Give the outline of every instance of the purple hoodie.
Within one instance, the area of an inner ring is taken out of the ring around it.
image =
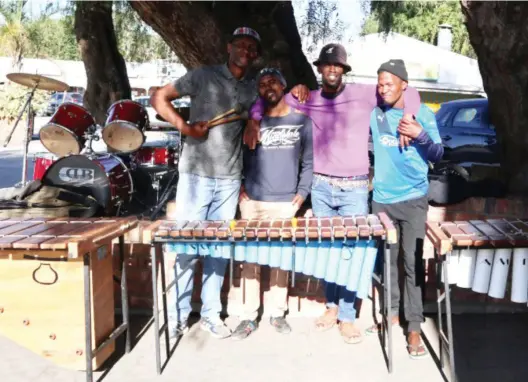
[[[333,98],[325,98],[320,90],[311,90],[309,99],[304,104],[300,104],[297,99],[290,94],[285,95],[285,100],[289,105],[302,111],[313,120],[313,145],[314,165],[313,172],[336,177],[349,177],[369,174],[368,142],[370,127],[370,116],[373,109],[378,105],[382,105],[383,101],[377,96],[377,85],[356,84],[350,83],[345,85],[343,90]],[[405,113],[416,115],[420,108],[420,95],[416,89],[408,87],[404,95],[406,108]],[[262,117],[263,102],[259,97],[252,107],[250,113],[251,118],[260,121]]]

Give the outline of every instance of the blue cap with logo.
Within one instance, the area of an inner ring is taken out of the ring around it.
[[[256,78],[256,84],[258,88],[259,84],[259,83],[262,77],[270,75],[276,77],[281,83],[285,88],[287,85],[286,81],[279,69],[268,67],[270,68],[265,68],[261,70],[258,74]]]

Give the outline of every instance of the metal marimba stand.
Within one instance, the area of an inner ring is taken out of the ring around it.
[[[199,242],[208,243],[230,243],[231,248],[231,252],[229,260],[230,264],[230,286],[233,282],[234,244],[241,241],[232,238],[219,240],[220,239],[167,239],[155,237],[155,228],[151,229],[146,229],[143,234],[143,242],[151,244],[151,263],[153,298],[153,311],[155,338],[156,356],[156,366],[157,374],[160,375],[162,371],[160,341],[160,335],[165,334],[165,346],[167,361],[170,354],[170,346],[168,322],[167,295],[171,288],[175,287],[178,281],[184,273],[194,266],[200,257],[199,253],[189,263],[186,267],[182,268],[181,273],[175,277],[173,281],[167,286],[165,279],[164,252],[160,245],[166,243],[195,243]],[[382,345],[387,352],[388,372],[392,373],[393,354],[392,349],[392,314],[390,306],[391,287],[390,280],[390,248],[389,244],[393,244],[386,234],[378,239],[380,246],[377,248],[383,248],[384,256],[383,273],[381,278],[373,273],[373,280],[382,286],[384,293],[382,313],[383,328]],[[160,326],[159,307],[159,301],[157,279],[157,248],[161,248],[159,256],[161,282],[162,306],[164,324]],[[295,253],[296,241],[292,240],[293,247],[292,260],[292,270],[291,285],[295,286]]]
[[[380,247],[383,248],[383,270],[381,275],[379,276],[373,273],[372,278],[381,288],[382,292],[382,297],[380,300],[382,304],[382,321],[381,325],[382,331],[382,346],[387,352],[388,372],[392,374],[393,366],[392,322],[391,295],[391,262],[390,245],[387,238],[383,237]],[[373,304],[374,304],[375,297],[373,292]]]
[[[129,315],[128,294],[126,275],[126,263],[124,245],[124,234],[119,236],[119,252],[121,269],[120,275],[120,279],[114,276],[114,281],[120,283],[121,291],[121,298],[123,323],[116,328],[110,334],[96,349],[92,349],[92,327],[91,294],[91,257],[89,252],[83,255],[84,284],[85,326],[85,344],[86,366],[86,382],[93,382],[93,368],[92,361],[99,353],[120,336],[125,334],[125,352],[128,354],[131,350],[131,339]]]
[[[457,382],[453,336],[452,315],[449,278],[447,262],[451,262],[452,248],[452,244],[450,240],[435,223],[426,222],[426,235],[433,244],[435,257],[437,300],[437,308],[438,322],[437,327],[439,338],[439,356],[441,368],[445,369],[444,351],[447,346],[447,355],[449,358],[450,366],[451,382]],[[447,334],[444,332],[442,316],[442,302],[445,302],[447,327]],[[442,284],[442,274],[444,280]]]

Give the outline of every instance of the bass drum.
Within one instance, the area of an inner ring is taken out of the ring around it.
[[[58,158],[52,154],[39,154],[34,156],[34,161],[33,176],[33,180],[41,180],[46,172],[49,168]]]
[[[119,213],[120,209],[131,201],[134,188],[133,180],[129,169],[119,157],[111,154],[86,156],[82,155],[74,155],[62,158],[51,165],[44,175],[42,184],[59,187],[81,194],[94,197],[100,206],[103,213],[109,216],[113,216]]]

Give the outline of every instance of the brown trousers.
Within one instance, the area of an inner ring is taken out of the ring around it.
[[[255,320],[258,315],[258,311],[260,307],[260,297],[261,267],[259,264],[247,263],[243,263],[241,277],[241,288],[236,288],[232,287],[229,294],[229,300],[237,305],[239,314],[241,320]],[[241,219],[257,219],[261,220],[277,218],[294,218],[297,209],[289,202],[265,202],[250,200],[245,200],[240,203]],[[266,307],[266,312],[269,312],[271,317],[282,317],[287,310],[288,280],[288,272],[277,268],[271,268],[270,273],[270,280],[269,303],[272,305]]]

